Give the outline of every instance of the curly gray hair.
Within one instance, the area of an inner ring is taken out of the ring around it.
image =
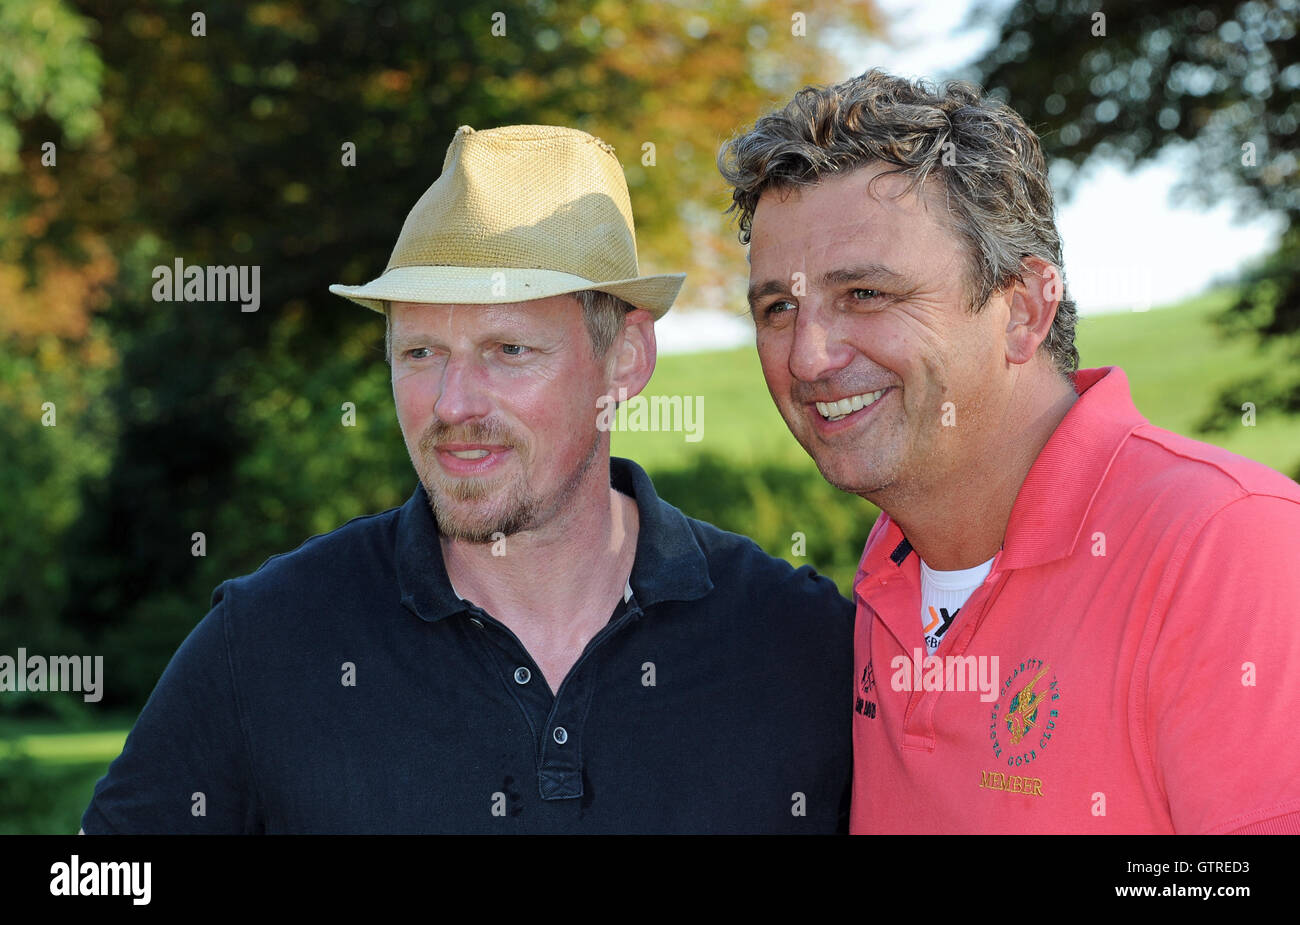
[[[725,143],[718,155],[718,169],[733,188],[730,211],[738,211],[741,243],[749,243],[754,211],[764,191],[814,184],[827,175],[876,162],[894,166],[888,173],[909,176],[913,190],[935,172],[943,183],[952,229],[967,243],[970,271],[966,284],[972,313],[981,310],[993,293],[1023,275],[1022,259],[1035,255],[1055,265],[1062,273],[1057,313],[1043,347],[1063,376],[1079,368],[1075,344],[1076,304],[1066,296],[1060,236],[1054,221],[1054,200],[1038,138],[1015,111],[966,82],[951,81],[940,90],[922,80],[914,82],[874,69],[831,87],[804,87],[783,109],[762,116],[751,129]]]

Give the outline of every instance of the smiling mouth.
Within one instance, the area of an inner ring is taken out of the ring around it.
[[[831,402],[815,402],[817,410],[825,420],[832,422],[837,421],[856,411],[874,404],[889,390],[882,389],[872,392],[862,393]]]
[[[444,473],[454,477],[467,476],[480,476],[491,470],[495,470],[509,450],[507,446],[499,445],[456,443],[434,444],[433,449]]]

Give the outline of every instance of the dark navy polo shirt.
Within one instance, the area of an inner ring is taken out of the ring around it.
[[[687,517],[657,496],[648,475],[633,462],[611,459],[611,484],[637,501],[640,527],[628,598],[592,638],[554,696],[534,661],[506,625],[453,593],[444,567],[437,528],[422,486],[401,508],[359,518],[215,589],[212,609],[177,650],[82,818],[86,833],[827,833],[845,829],[851,778],[852,608],[829,579],[766,555],[753,541]]]

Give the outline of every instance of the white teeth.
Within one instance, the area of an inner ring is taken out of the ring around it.
[[[853,412],[868,406],[879,400],[887,390],[882,389],[869,393],[864,393],[836,401],[830,402],[817,402],[816,406],[819,413],[829,421],[838,420]]]
[[[477,450],[461,451],[449,451],[454,457],[466,460],[470,460],[481,459],[489,455],[489,451],[481,449]]]

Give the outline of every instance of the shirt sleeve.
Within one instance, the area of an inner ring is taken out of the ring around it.
[[[1216,834],[1242,830],[1263,830],[1300,811],[1300,738],[1293,733],[1300,700],[1300,502],[1271,495],[1248,495],[1223,507],[1206,522],[1177,571],[1151,658],[1146,688],[1149,756],[1178,833]]]
[[[91,801],[82,818],[82,827],[87,834],[234,834],[255,832],[253,791],[239,718],[226,633],[230,601],[222,596],[229,583],[216,590],[213,608],[192,631],[173,656],[127,738],[123,750],[96,785]]]

